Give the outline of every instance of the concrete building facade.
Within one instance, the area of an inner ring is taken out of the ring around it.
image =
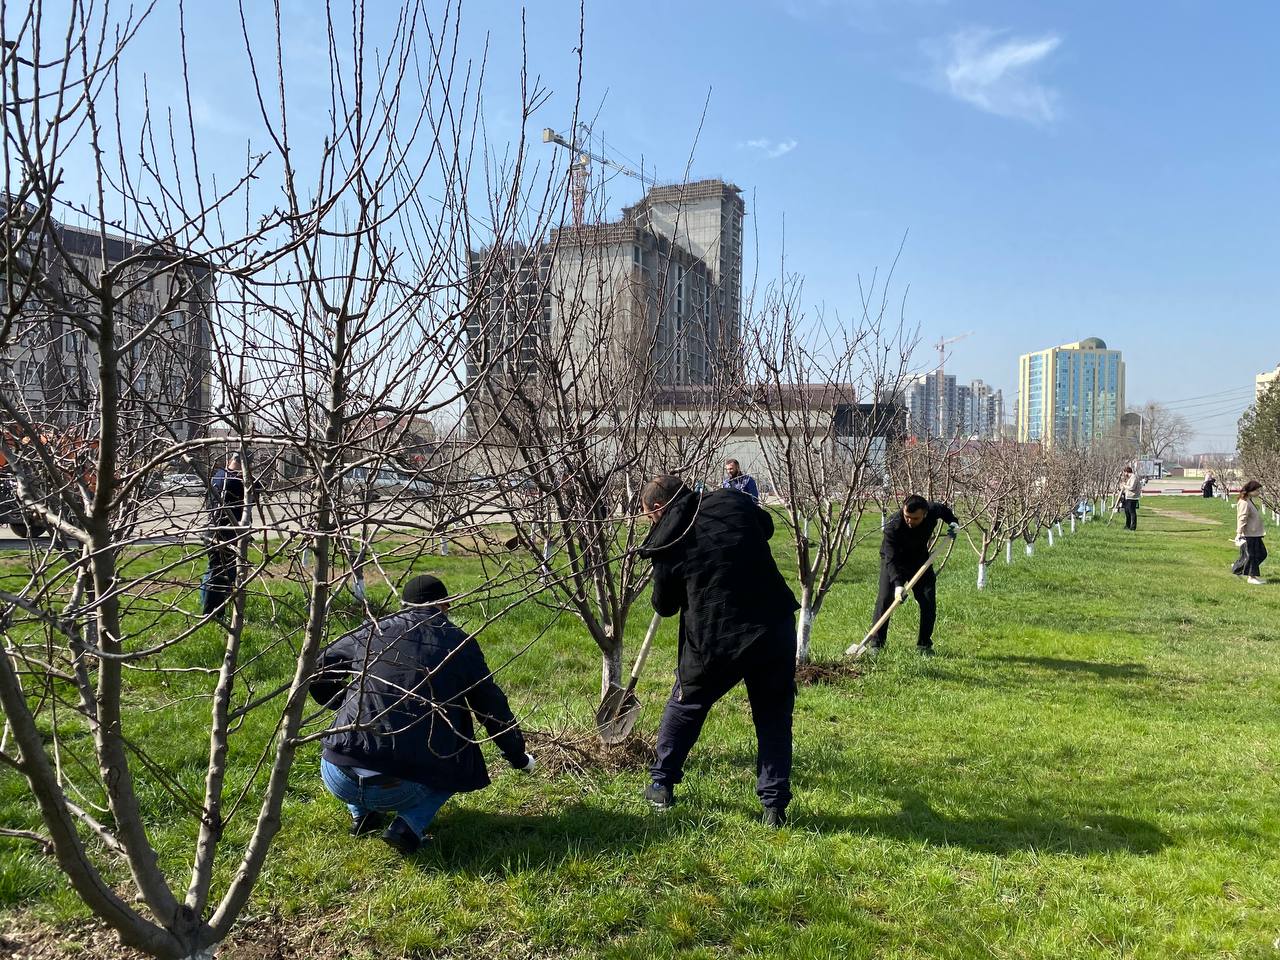
[[[67,224],[53,224],[53,236],[36,242],[37,231],[22,229],[31,213],[15,209],[12,221],[7,207],[2,210],[10,243],[19,232],[25,237],[12,252],[11,282],[0,276],[0,302],[13,326],[0,359],[0,385],[33,421],[59,425],[94,422],[98,401],[98,347],[85,328],[99,325],[102,308],[79,278],[96,276],[104,269],[126,264],[117,285],[113,316],[117,349],[147,329],[119,360],[120,415],[124,426],[186,440],[204,434],[212,403],[212,355],[210,317],[213,295],[211,270],[182,251]]]
[[[501,377],[545,375],[535,369],[540,345],[567,343],[582,357],[592,357],[606,337],[620,361],[628,357],[656,365],[656,382],[667,387],[711,383],[720,365],[735,361],[741,321],[742,244],[743,204],[739,188],[718,180],[652,188],[638,204],[624,208],[621,221],[556,229],[545,244],[507,247],[498,258],[491,249],[472,252],[469,279],[472,308],[466,320],[468,378],[474,381],[484,372]]]
[[[1116,434],[1125,403],[1125,369],[1120,351],[1108,349],[1104,341],[1096,337],[1022,355],[1019,360],[1019,379],[1017,425],[1019,442],[1062,443],[1073,445],[1086,445]]]
[[[1258,374],[1255,380],[1255,399],[1259,398],[1274,384],[1280,381],[1280,364],[1278,364],[1274,370]]]

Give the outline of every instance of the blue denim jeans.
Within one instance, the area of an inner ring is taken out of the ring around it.
[[[453,795],[451,791],[436,790],[423,784],[401,779],[378,785],[362,785],[359,776],[322,758],[321,763],[322,780],[330,793],[345,803],[353,818],[375,811],[394,812],[403,819],[420,839],[444,803]]]

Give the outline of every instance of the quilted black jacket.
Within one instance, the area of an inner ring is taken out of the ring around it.
[[[481,750],[475,741],[473,711],[514,768],[525,764],[525,743],[505,696],[491,675],[479,645],[436,608],[415,608],[384,618],[345,635],[323,651],[309,692],[317,701],[338,711],[330,731],[324,738],[324,756],[336,765],[361,767],[453,792],[480,790],[490,782]]]

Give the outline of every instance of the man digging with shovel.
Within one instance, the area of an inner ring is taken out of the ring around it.
[[[955,539],[958,521],[949,507],[942,503],[931,503],[919,495],[911,495],[904,502],[900,512],[886,523],[880,552],[881,562],[879,590],[872,622],[880,623],[883,615],[896,600],[905,601],[907,585],[929,558],[929,545],[938,520],[948,523],[948,536]],[[920,608],[920,619],[917,649],[922,656],[933,656],[933,630],[936,618],[936,573],[930,568],[915,580],[911,590]],[[888,623],[886,619],[870,637],[870,645],[866,650],[867,658],[875,658],[883,648],[887,639]]]
[[[682,779],[684,765],[712,706],[739,683],[744,681],[757,737],[757,790],[766,826],[782,827],[791,796],[792,718],[795,699],[795,611],[800,607],[775,564],[767,542],[773,534],[773,518],[746,494],[729,488],[696,495],[674,476],[659,476],[642,488],[642,507],[655,524],[639,553],[653,562],[653,607],[660,616],[680,616],[676,681],[663,713],[657,737],[657,756],[644,797],[658,810],[674,806],[674,788]]]

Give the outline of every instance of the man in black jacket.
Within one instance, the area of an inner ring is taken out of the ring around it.
[[[711,707],[740,681],[745,681],[758,741],[757,788],[767,825],[782,826],[790,796],[796,645],[794,615],[799,606],[778,569],[767,544],[773,532],[772,517],[747,494],[730,489],[695,495],[673,476],[660,476],[646,486],[640,495],[645,511],[656,522],[640,553],[653,561],[653,607],[662,616],[680,615],[677,678],[659,727],[656,760],[645,796],[654,807],[668,810],[674,803],[674,787],[682,780],[684,764]]]
[[[472,715],[479,719],[513,768],[529,771],[535,766],[506,698],[493,678],[478,643],[446,618],[448,591],[438,577],[423,575],[412,578],[401,592],[407,609],[347,634],[323,651],[310,689],[314,699],[338,712],[324,742],[320,772],[327,789],[349,807],[353,837],[381,828],[386,811],[398,813],[381,837],[404,855],[418,850],[426,829],[442,805],[455,793],[482,789],[490,783],[484,760],[475,738]]]
[[[929,557],[929,544],[939,519],[948,524],[948,536],[955,539],[958,521],[951,509],[943,503],[929,501],[918,495],[911,495],[904,502],[900,511],[886,523],[880,552],[881,560],[879,590],[872,622],[877,622],[896,598],[906,599],[905,586]],[[936,618],[936,575],[931,566],[916,583],[912,590],[920,609],[918,652],[924,656],[933,656],[933,630]],[[887,621],[872,637],[868,655],[874,658],[885,645],[888,629]]]

